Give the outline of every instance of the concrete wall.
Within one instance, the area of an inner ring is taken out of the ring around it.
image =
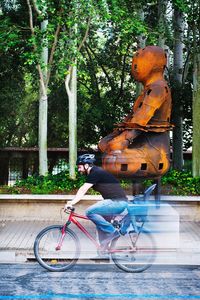
[[[59,221],[63,218],[66,218],[66,213],[64,213],[63,208],[66,202],[66,199],[53,199],[49,200],[39,199],[26,199],[28,200],[23,199],[19,200],[20,199],[0,199],[0,220],[24,220],[28,221],[28,220],[51,221]],[[82,200],[76,205],[78,213],[84,213],[87,206],[92,205],[96,201],[87,200],[89,201]]]
[[[61,213],[62,209],[67,201],[73,198],[73,195],[0,195],[0,220],[48,220],[57,221],[61,220]],[[177,212],[180,217],[180,220],[191,221],[200,221],[200,197],[166,196],[161,196],[161,203],[167,203],[171,205]],[[86,195],[76,206],[76,211],[79,213],[84,213],[85,209],[97,201],[100,201],[103,197],[95,195]],[[62,212],[62,217],[65,218],[65,214],[66,213]]]

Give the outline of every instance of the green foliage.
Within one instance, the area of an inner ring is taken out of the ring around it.
[[[60,193],[70,193],[74,194],[77,190],[79,188],[85,183],[86,177],[76,172],[76,180],[70,179],[68,171],[63,171],[55,175],[39,176],[38,175],[27,177],[29,178],[23,180],[17,181],[14,187],[10,187],[4,188],[4,192],[16,194],[21,193],[43,194]],[[121,180],[120,183],[123,189],[127,189],[130,187],[131,181],[129,180]],[[88,194],[98,195],[99,193],[91,189],[88,192]]]
[[[145,23],[140,20],[138,14],[138,10],[143,4],[137,1],[131,2],[124,1],[120,0],[113,0],[109,5],[109,7],[111,15],[111,21],[116,28],[118,32],[119,38],[124,41],[127,41],[127,37],[129,40],[134,38],[134,36],[142,34],[147,34],[147,27]]]
[[[165,18],[165,28],[160,28],[158,12],[158,1],[152,0],[147,1],[141,0],[130,1],[114,0],[78,0],[69,1],[37,0],[38,9],[43,13],[39,16],[32,5],[35,35],[31,36],[29,21],[28,8],[26,0],[10,1],[2,0],[0,6],[0,64],[1,68],[0,81],[0,146],[37,146],[37,123],[38,107],[37,103],[38,75],[35,67],[36,63],[41,62],[41,52],[43,46],[48,46],[50,55],[55,36],[56,29],[59,23],[61,27],[51,67],[51,77],[48,89],[49,94],[48,113],[48,147],[66,147],[68,140],[68,103],[63,81],[67,73],[69,64],[73,63],[75,56],[78,60],[78,147],[84,147],[97,144],[100,138],[113,131],[113,124],[121,121],[133,105],[134,100],[135,85],[130,75],[131,59],[136,48],[138,35],[144,35],[147,44],[157,44],[159,35],[163,32],[170,53],[173,53],[173,33],[172,10],[174,5],[178,6],[185,14],[185,19],[191,22],[190,26],[185,28],[185,35],[184,39],[185,49],[184,56],[191,51],[194,40],[191,32],[186,36],[187,32],[193,24],[198,24],[198,1],[179,0],[167,1],[167,12]],[[186,80],[182,95],[184,125],[184,147],[187,148],[191,146],[192,91],[193,87],[192,82],[193,63],[190,55],[189,75]],[[89,35],[79,54],[77,48],[83,39],[88,23],[88,17],[91,19]],[[40,23],[48,17],[48,25],[46,30],[40,30]],[[142,9],[144,13],[144,21],[141,21],[138,13]],[[15,2],[18,5],[10,5]]]
[[[26,179],[16,182],[14,189],[19,188],[24,188],[34,194],[40,194],[59,193],[63,192],[67,193],[76,190],[85,182],[85,178],[84,176],[80,176],[77,171],[76,177],[76,181],[69,178],[69,174],[68,171],[64,171],[55,175],[39,176],[31,176]]]
[[[171,186],[170,190],[171,188],[170,194],[179,195],[200,195],[200,177],[192,177],[192,173],[189,171],[184,171],[170,170],[166,175],[162,177],[162,185],[169,185]]]
[[[132,184],[132,181],[128,179],[124,180],[126,179],[122,179],[121,181],[120,179],[120,184],[121,186],[124,190],[129,189]]]
[[[86,178],[77,172],[76,173],[76,180],[70,179],[68,171],[63,171],[58,174],[54,175],[40,176],[31,176],[24,180],[19,181],[12,187],[4,186],[0,188],[0,194],[4,193],[15,194],[25,193],[40,194],[74,194],[85,182]],[[161,186],[161,193],[164,194],[176,195],[191,196],[200,195],[200,177],[193,178],[190,171],[184,171],[170,170],[167,174],[162,177]],[[132,181],[128,179],[120,180],[121,187],[125,190],[127,194],[132,194]],[[144,187],[145,189],[150,186],[154,182],[151,180],[144,180]],[[93,189],[89,189],[88,193],[95,195],[100,193],[94,191]]]
[[[55,88],[50,84],[50,88],[52,88],[52,90],[50,94],[49,95],[49,102],[48,107],[49,111],[48,122],[48,146],[51,147],[66,147],[68,139],[68,104],[67,97],[64,85],[63,85],[59,87]]]
[[[10,18],[6,17],[0,23],[0,51],[3,52],[9,53],[9,51],[15,49],[20,44],[21,38],[20,30],[11,22]]]
[[[35,101],[35,91],[31,88],[27,88],[34,76],[31,69],[32,74],[28,76],[27,68],[24,67],[24,59],[23,55],[27,50],[25,41],[30,28],[25,27],[26,19],[26,10],[24,11],[25,4],[23,5],[23,0],[18,0],[19,5],[9,5],[8,1],[2,1],[2,13],[0,21],[0,67],[1,65],[0,79],[0,147],[13,146],[35,146],[37,142],[37,116],[36,118],[37,105]],[[14,1],[10,1],[11,4]]]
[[[179,8],[182,12],[187,13],[189,13],[188,1],[186,0],[173,0],[172,3]]]

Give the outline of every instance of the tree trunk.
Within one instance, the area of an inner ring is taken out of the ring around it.
[[[42,51],[41,58],[43,66],[42,72],[42,76],[40,76],[40,89],[39,110],[39,131],[38,135],[39,151],[39,174],[44,176],[47,175],[48,171],[47,147],[47,124],[48,120],[47,116],[48,112],[48,100],[46,83],[47,81],[47,76],[48,54],[48,50],[47,46],[44,46]],[[47,29],[48,21],[49,20],[44,20],[41,24],[41,30],[44,31]]]
[[[183,166],[183,143],[182,141],[183,137],[183,133],[182,102],[182,87],[183,65],[183,35],[184,25],[183,18],[183,14],[175,5],[174,10],[174,58],[173,85],[172,92],[173,100],[173,104],[172,121],[175,126],[173,133],[173,167],[178,170],[182,170]]]
[[[193,173],[193,177],[200,176],[200,53],[195,53],[195,51],[194,50],[195,55],[194,59],[194,63],[193,84],[194,88],[193,93],[193,134],[192,155],[193,159],[192,161]]]
[[[69,103],[69,174],[71,179],[75,179],[76,177],[75,169],[76,165],[77,155],[77,69],[76,65],[70,68],[70,72],[67,76],[65,82],[66,89],[68,97]]]
[[[47,162],[47,112],[48,108],[47,99],[48,101],[47,95],[41,95],[39,101],[39,174],[44,176],[47,175],[48,171]]]
[[[71,179],[75,179],[76,178],[75,167],[76,169],[77,151],[77,60],[75,57],[74,66],[69,66],[69,73],[66,77],[65,80],[65,85],[68,96],[69,102],[69,175]],[[77,48],[77,52],[81,52],[80,51],[86,40],[88,35],[90,26],[91,18],[89,17],[88,19],[87,26],[84,37],[83,38],[80,44]],[[75,24],[74,30],[76,34],[77,32],[77,24]]]
[[[137,47],[138,49],[143,48],[145,48],[146,44],[146,38],[144,34],[140,34],[137,38]],[[136,85],[136,98],[140,95],[142,90],[143,90],[143,85],[139,82],[137,82]],[[144,20],[144,12],[142,8],[140,7],[138,10],[138,16],[139,20],[143,22]]]
[[[158,46],[162,47],[164,50],[165,46],[165,25],[166,27],[165,23],[166,13],[167,1],[165,0],[158,0],[158,30],[159,34],[158,41]]]
[[[0,185],[8,185],[9,173],[9,155],[7,154],[3,155],[3,153],[0,158]]]

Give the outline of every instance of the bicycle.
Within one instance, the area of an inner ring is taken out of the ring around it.
[[[147,230],[146,230],[144,225],[146,221],[148,207],[146,201],[150,194],[155,189],[156,184],[154,184],[145,191],[144,196],[134,199],[128,206],[130,211],[119,221],[113,219],[113,226],[121,230],[122,235],[111,242],[106,252],[110,257],[116,266],[122,270],[128,272],[142,272],[151,266],[155,258],[156,250],[155,243],[151,233]],[[36,259],[41,266],[50,271],[66,271],[73,267],[78,261],[80,254],[80,244],[79,239],[77,236],[69,227],[71,223],[75,224],[89,239],[96,247],[97,252],[101,254],[101,247],[99,243],[77,219],[89,220],[87,217],[76,213],[74,208],[67,211],[69,215],[67,222],[63,225],[54,225],[44,228],[36,237],[34,245],[34,252]]]

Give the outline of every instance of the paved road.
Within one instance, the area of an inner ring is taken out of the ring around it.
[[[52,300],[69,299],[91,299],[95,300],[100,299],[134,299],[139,300],[146,299],[150,300],[161,299],[200,299],[200,267],[183,267],[167,266],[163,267],[159,266],[154,266],[142,273],[135,274],[125,273],[119,270],[113,265],[96,264],[88,265],[78,265],[68,272],[60,273],[53,273],[46,271],[40,267],[37,263],[31,264],[0,264],[0,299],[48,299]]]

